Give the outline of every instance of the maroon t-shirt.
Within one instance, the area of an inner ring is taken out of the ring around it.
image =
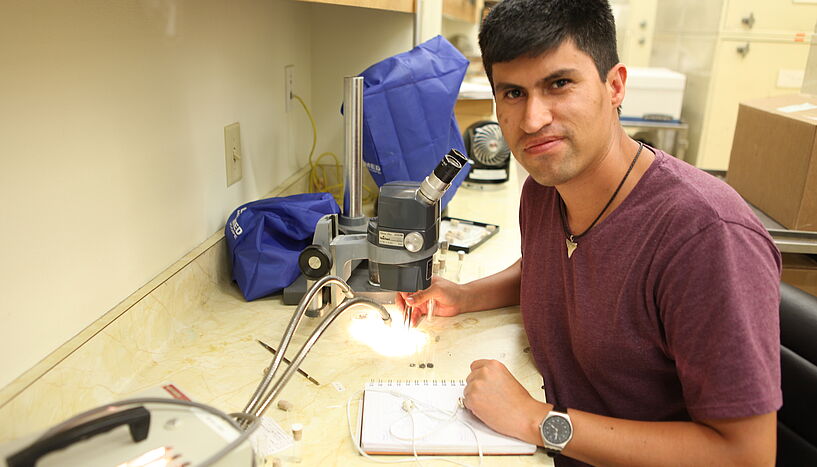
[[[738,194],[721,181],[656,149],[656,158],[629,196],[610,214],[580,239],[572,257],[568,260],[556,189],[539,185],[529,177],[524,186],[520,209],[522,244],[521,310],[532,353],[544,379],[547,400],[562,406],[618,418],[649,421],[669,421],[741,417],[774,412],[781,406],[779,343],[779,296],[780,254],[765,229]]]

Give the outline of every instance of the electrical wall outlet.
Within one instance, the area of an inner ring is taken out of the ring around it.
[[[285,79],[284,83],[285,91],[285,111],[289,112],[291,108],[291,104],[294,97],[294,65],[286,65],[285,68]]]
[[[239,123],[237,122],[224,127],[225,154],[227,187],[242,179],[242,165],[241,160],[242,156],[241,152],[240,129]]]

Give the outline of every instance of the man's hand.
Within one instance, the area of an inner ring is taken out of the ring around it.
[[[413,307],[411,319],[413,327],[417,324],[422,316],[428,313],[429,300],[433,299],[435,302],[433,314],[437,316],[443,316],[448,317],[456,315],[465,311],[466,297],[462,290],[463,286],[436,276],[432,276],[432,283],[427,289],[413,293],[398,292],[396,296],[396,302],[401,311],[405,313],[408,306]]]
[[[465,405],[477,417],[495,431],[534,444],[541,445],[541,438],[539,434],[538,426],[552,406],[535,400],[513,376],[505,365],[495,360],[476,360],[471,365],[471,372],[466,380],[467,384],[464,390]]]
[[[416,325],[421,317],[428,313],[428,301],[433,298],[435,302],[434,315],[443,316],[453,316],[467,312],[495,309],[519,304],[521,269],[521,258],[505,270],[465,284],[459,284],[434,276],[431,285],[425,290],[414,293],[397,293],[395,301],[401,311],[405,312],[407,306],[414,307],[412,314],[412,325]]]

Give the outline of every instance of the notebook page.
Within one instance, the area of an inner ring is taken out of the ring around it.
[[[451,454],[474,455],[478,453],[478,440],[484,454],[533,454],[537,446],[496,433],[485,425],[464,408],[457,411],[459,398],[463,395],[464,381],[398,381],[366,384],[361,409],[361,447],[369,454],[410,454],[412,450],[411,440],[413,436],[418,454]],[[414,405],[410,415],[403,407],[405,400],[412,400]],[[465,423],[473,427],[472,432]],[[451,417],[456,411],[456,418]]]

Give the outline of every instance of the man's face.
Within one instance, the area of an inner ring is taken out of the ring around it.
[[[592,58],[575,47],[574,43],[568,39],[555,49],[534,57],[520,57],[508,62],[495,63],[492,68],[497,116],[505,138],[518,161],[538,183],[548,186],[560,185],[572,179],[600,160],[610,149],[616,107],[620,104],[609,78],[618,76],[618,66],[610,72],[607,83],[601,81]],[[623,98],[623,82],[620,90]]]

